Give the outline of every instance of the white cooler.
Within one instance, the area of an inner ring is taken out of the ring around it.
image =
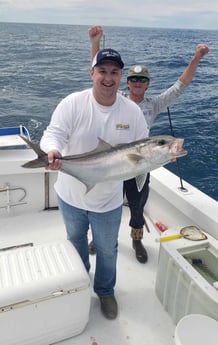
[[[86,271],[79,255],[76,250],[70,242],[66,240],[58,242],[41,244],[35,246],[31,244],[0,250],[0,345],[46,345],[77,335],[83,331],[89,319],[91,292],[89,276]]]

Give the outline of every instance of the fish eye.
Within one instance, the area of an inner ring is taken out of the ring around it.
[[[162,146],[166,144],[166,140],[162,139],[161,139],[156,143],[160,146]]]

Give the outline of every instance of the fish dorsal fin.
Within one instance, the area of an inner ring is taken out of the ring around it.
[[[140,161],[145,159],[144,158],[142,155],[138,154],[134,154],[130,153],[131,154],[127,154],[127,156],[130,162],[135,165],[136,164]]]
[[[135,178],[138,191],[141,192],[142,188],[143,188],[147,175],[147,173],[143,173],[145,174],[142,174],[138,176]]]
[[[92,184],[90,184],[83,182],[85,184],[86,188],[86,194],[87,194],[95,187],[95,183],[94,185]]]
[[[104,152],[112,148],[112,145],[111,145],[102,139],[100,138],[98,138],[99,141],[97,147],[93,150],[80,154],[73,155],[67,156],[64,157],[65,160],[69,160],[83,158],[88,156],[93,155],[97,153]]]
[[[113,146],[102,139],[98,137],[98,139],[99,141],[97,146],[95,150],[97,150],[97,152],[100,152],[105,151],[112,148]]]

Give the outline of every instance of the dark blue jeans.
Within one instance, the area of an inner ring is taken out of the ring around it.
[[[145,183],[142,190],[139,193],[136,184],[135,178],[125,181],[124,182],[124,194],[126,194],[126,198],[127,198],[130,210],[131,217],[130,218],[129,225],[133,228],[138,229],[143,227],[144,223],[145,223],[143,214],[144,208],[145,205],[148,198],[149,192],[149,191],[150,174],[148,172],[147,177]]]
[[[88,273],[90,268],[87,233],[90,225],[92,230],[93,242],[96,249],[96,264],[94,280],[94,291],[99,296],[109,296],[114,295],[114,288],[116,281],[116,267],[118,243],[118,234],[121,220],[122,210],[122,205],[115,209],[107,212],[101,213],[90,211],[88,211],[74,207],[66,203],[58,196],[58,204],[63,217],[67,233],[67,239],[71,241],[79,253]]]

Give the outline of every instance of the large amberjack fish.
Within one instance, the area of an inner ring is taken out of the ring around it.
[[[135,177],[138,190],[141,191],[145,181],[147,173],[164,165],[188,153],[183,148],[184,139],[177,138],[161,135],[163,136],[155,136],[145,139],[113,146],[99,138],[99,143],[95,150],[87,152],[82,154],[62,157],[61,171],[74,177],[85,184],[88,192],[98,183],[108,181],[127,180]],[[38,146],[34,144],[24,137],[21,138],[36,152],[38,158],[21,165],[25,168],[33,168],[46,167],[48,164],[47,154],[41,150]]]

